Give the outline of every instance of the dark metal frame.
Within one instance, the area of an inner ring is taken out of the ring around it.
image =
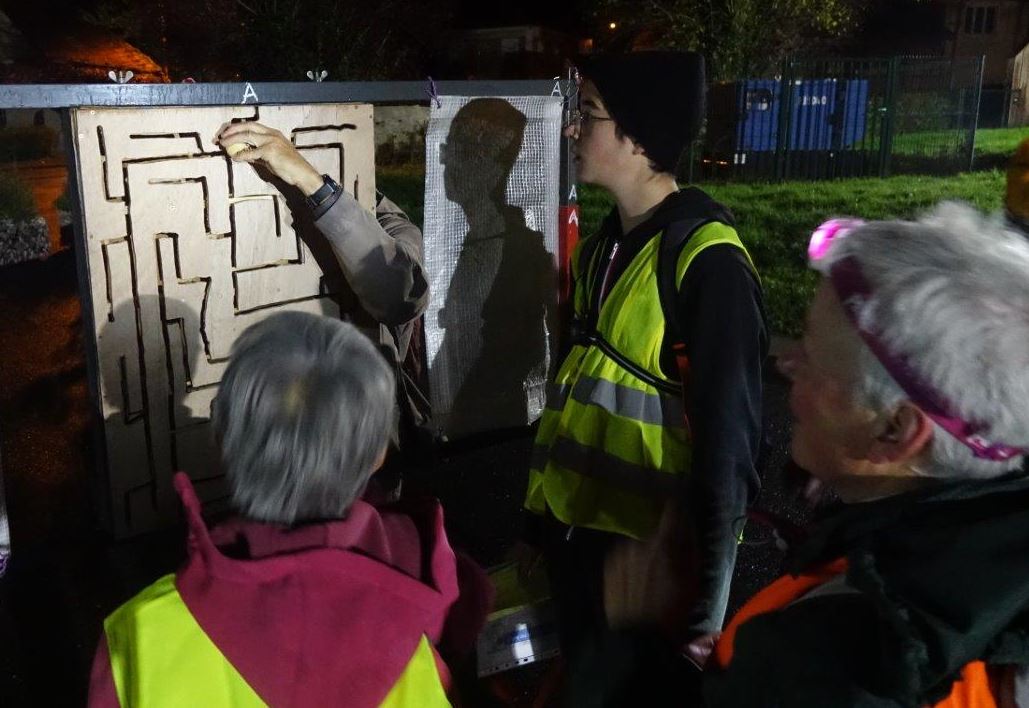
[[[324,103],[356,102],[379,103],[413,103],[429,101],[429,84],[425,81],[371,81],[367,82],[256,82],[193,84],[54,84],[0,85],[0,109],[39,108],[56,109],[87,106],[120,107]],[[434,83],[438,95],[489,96],[563,95],[568,81],[554,80],[526,80],[522,81],[442,81]]]
[[[566,117],[575,93],[575,84],[569,76],[566,80],[532,81],[439,81],[265,83],[165,84],[0,85],[0,109],[54,109],[61,113],[62,127],[66,135],[71,136],[71,108],[98,107],[215,106],[338,103],[407,104],[430,102],[435,95],[482,96],[559,96],[564,99]],[[574,195],[575,172],[568,139],[561,135],[559,185],[559,258],[567,259],[569,249],[565,235],[569,210],[577,212]],[[111,510],[109,496],[98,492],[108,483],[106,465],[102,463],[95,468],[99,477],[94,500],[102,519],[110,519]],[[75,229],[81,233],[82,213],[74,169],[70,169],[68,192],[71,197]],[[86,363],[90,381],[95,383],[98,363],[94,346],[86,346]],[[80,284],[88,282],[83,238],[79,238],[78,276]],[[94,431],[98,459],[104,459],[105,440],[98,426]],[[82,322],[85,332],[91,332],[93,326],[90,310],[84,307]],[[73,141],[69,139],[66,146],[70,167],[75,164]],[[91,384],[90,396],[96,401],[98,393]]]

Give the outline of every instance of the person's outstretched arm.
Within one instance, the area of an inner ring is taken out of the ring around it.
[[[315,224],[328,240],[349,284],[367,312],[384,325],[401,325],[422,314],[428,302],[428,287],[422,264],[422,236],[420,231],[395,204],[384,197],[380,197],[374,214],[362,207],[353,196],[339,188],[322,197],[314,210]],[[214,142],[226,148],[234,161],[261,164],[275,176],[307,197],[317,194],[324,184],[323,178],[282,133],[256,122],[225,124],[215,136]],[[246,148],[237,152],[234,145]]]

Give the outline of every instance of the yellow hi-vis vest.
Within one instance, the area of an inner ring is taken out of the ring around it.
[[[657,267],[661,232],[652,237],[621,274],[600,308],[595,331],[621,355],[676,393],[664,392],[637,377],[594,343],[574,344],[551,385],[535,442],[525,507],[542,515],[548,506],[556,518],[566,524],[613,532],[638,539],[648,538],[656,528],[663,505],[690,467],[691,449],[681,391],[661,371],[660,361],[665,333],[665,322],[659,296]],[[702,226],[686,241],[676,263],[676,287],[680,285],[691,262],[704,249],[721,243],[738,247],[754,267],[734,228],[715,221]],[[574,306],[578,318],[585,318],[591,293],[586,290],[600,267],[601,249],[594,249],[592,263],[579,263],[584,241],[573,252],[572,271],[575,279]]]
[[[116,692],[121,706],[146,706],[150,708],[192,706],[219,707],[245,707],[266,705],[198,624],[176,589],[174,575],[167,574],[118,609],[105,620],[104,628]],[[407,666],[380,706],[384,708],[409,708],[450,706],[440,679],[432,648],[427,638],[423,636]]]

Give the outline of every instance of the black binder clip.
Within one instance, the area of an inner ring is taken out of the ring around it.
[[[434,102],[437,109],[441,108],[442,106],[437,90],[435,82],[430,75],[427,79],[427,84],[426,93],[429,98],[430,104]]]

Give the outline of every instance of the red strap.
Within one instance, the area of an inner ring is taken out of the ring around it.
[[[733,657],[735,636],[738,628],[754,617],[783,608],[847,570],[847,558],[840,558],[798,576],[783,576],[758,593],[737,612],[717,642],[713,654],[713,659],[718,667],[724,669],[729,665]],[[932,708],[998,708],[995,671],[981,660],[966,664],[947,698],[935,704]]]
[[[847,569],[847,558],[840,558],[797,576],[786,575],[778,579],[758,593],[739,610],[730,622],[716,644],[713,654],[716,665],[723,669],[727,668],[733,657],[735,635],[741,625],[756,616],[783,608],[817,587],[827,582]]]
[[[688,440],[692,440],[692,434],[688,414],[687,405],[688,397],[687,392],[690,379],[690,363],[686,351],[685,343],[678,342],[672,345],[672,350],[679,374],[683,396],[683,408],[684,422]]]
[[[981,661],[975,661],[965,665],[958,680],[954,682],[951,693],[942,701],[935,704],[932,708],[998,708],[991,668]]]

